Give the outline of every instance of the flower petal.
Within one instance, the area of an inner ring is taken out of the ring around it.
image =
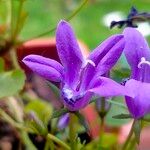
[[[124,38],[121,39],[117,42],[116,43],[103,58],[102,58],[97,67],[97,74],[100,75],[104,74],[108,71],[116,64],[122,53],[124,48],[125,44]]]
[[[46,79],[51,81],[58,82],[61,80],[63,71],[63,66],[61,64],[54,60],[50,59],[37,55],[29,55],[25,57],[22,61],[33,71],[42,77]]]
[[[58,128],[62,130],[63,129],[67,127],[69,123],[69,113],[65,113],[67,114],[62,115],[59,120],[58,123]]]
[[[83,57],[76,39],[72,29],[68,22],[64,22],[66,21],[61,21],[58,25],[56,35],[56,44],[58,52],[59,57],[65,69],[65,83],[67,83],[70,87],[74,88],[75,87],[77,83],[77,79],[79,78],[79,73],[82,65]]]
[[[91,87],[88,91],[92,92],[99,95],[103,97],[119,96],[127,95],[129,96],[133,96],[133,95],[128,89],[114,81],[108,78],[104,77],[98,77],[98,78],[93,81],[92,80]]]
[[[128,81],[127,82],[125,86],[125,87],[133,93],[134,93],[134,98],[129,97],[127,96],[126,98],[126,102],[129,110],[133,117],[137,119],[144,116],[146,114],[150,112],[150,84],[148,83],[143,83],[139,81],[137,81],[133,79],[132,79]]]
[[[95,49],[90,55],[88,59],[94,62],[96,66],[94,68],[92,65],[88,64],[85,71],[84,76],[84,84],[82,85],[84,89],[86,88],[92,79],[94,75],[94,74],[101,75],[105,73],[111,69],[115,64],[118,60],[124,48],[124,42],[123,35],[114,35],[112,36],[106,40]]]
[[[138,68],[138,64],[140,63],[142,57],[143,57],[147,60],[150,61],[150,51],[148,45],[146,41],[140,32],[133,28],[129,28],[129,27],[125,29],[123,34],[124,34],[125,41],[126,45],[125,43],[125,48],[124,53],[125,51],[126,58],[128,62],[131,67],[132,72],[131,73],[131,78],[138,80],[140,80],[141,76],[141,75],[143,71],[142,69]],[[148,80],[150,83],[150,78],[147,78],[149,79],[145,79]],[[143,69],[146,71],[147,71],[147,69]],[[149,70],[148,72],[150,72]]]

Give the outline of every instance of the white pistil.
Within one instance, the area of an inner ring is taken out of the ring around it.
[[[69,89],[65,88],[64,87],[64,92],[66,97],[69,99],[73,97],[73,91]]]
[[[150,66],[150,62],[148,61],[146,61],[145,57],[142,57],[140,63],[138,64],[138,68],[141,68],[143,64],[146,64]]]

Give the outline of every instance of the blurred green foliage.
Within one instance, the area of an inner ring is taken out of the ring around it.
[[[18,69],[18,70],[9,71],[5,72],[4,69],[4,62],[2,58],[0,60],[0,98],[5,98],[3,97],[11,96],[15,94],[21,90],[23,89],[25,81],[25,75],[23,71]]]
[[[77,37],[85,42],[91,49],[95,48],[98,44],[109,36],[115,33],[121,33],[120,29],[115,28],[111,30],[103,24],[103,17],[109,13],[118,11],[123,13],[125,17],[126,17],[131,7],[131,6],[135,6],[139,11],[149,11],[149,7],[150,1],[148,0],[122,0],[124,1],[118,0],[89,0],[88,4],[81,10],[82,11],[70,21],[76,32]],[[28,18],[26,22],[24,30],[22,32],[22,37],[27,38],[38,34],[48,30],[52,28],[57,24],[59,20],[64,18],[65,17],[70,15],[75,8],[77,8],[83,0],[26,0],[25,7],[25,8],[28,13]],[[54,35],[54,33],[50,35]]]

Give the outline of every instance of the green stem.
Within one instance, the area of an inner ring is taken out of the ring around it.
[[[128,136],[123,146],[122,150],[126,150],[127,147],[132,137],[134,130],[134,125],[136,121],[134,120],[130,131]]]
[[[10,56],[12,60],[13,66],[15,69],[20,69],[20,65],[19,65],[16,53],[17,52],[13,49],[11,49],[10,52]]]
[[[101,117],[100,130],[100,135],[99,133],[100,138],[99,136],[100,141],[100,145],[101,145],[104,133],[105,127],[104,121],[104,117]]]
[[[135,137],[130,143],[129,147],[127,148],[130,150],[131,150],[135,149],[136,141]]]
[[[69,17],[63,19],[69,21],[81,11],[81,10],[89,0],[84,0],[78,8],[74,11],[73,12]],[[24,41],[24,42],[38,38],[46,35],[56,30],[56,26],[54,27],[53,28],[49,30],[34,37],[30,38],[29,39]]]
[[[54,145],[53,141],[48,138],[48,136],[47,136],[45,145],[44,150],[49,150],[50,147],[50,150],[54,150]]]
[[[105,108],[105,99],[103,96],[100,101],[101,105],[100,112],[99,112],[101,120],[100,129],[99,137],[100,135],[99,140],[99,144],[101,145],[104,133],[105,127],[105,123],[104,125],[106,112],[104,111],[106,111]]]
[[[10,124],[14,127],[18,129],[20,129],[26,131],[30,131],[30,129],[23,126],[23,125],[16,122],[14,122],[16,121],[12,119],[6,112],[1,109],[0,110],[0,117]]]
[[[49,133],[48,132],[47,138],[55,142],[61,146],[66,150],[71,150],[69,146],[61,140],[59,139],[53,135]]]
[[[81,11],[84,6],[88,1],[89,0],[84,0],[82,4],[81,2],[81,5],[74,11],[73,12],[68,18],[65,18],[65,20],[69,21]]]
[[[13,39],[11,39],[15,41],[18,35],[19,24],[20,22],[22,10],[23,6],[24,0],[20,0],[19,2],[20,2],[18,13],[16,24],[15,31],[14,32]]]
[[[10,28],[11,38],[12,40],[13,34],[13,29],[14,31],[13,26],[14,24],[13,23],[14,19],[13,21],[13,0],[10,0]]]
[[[74,124],[74,114],[72,113],[70,113],[70,117],[69,120],[70,118],[69,123],[69,130],[70,144],[71,150],[76,150],[76,145],[75,140],[76,136]]]

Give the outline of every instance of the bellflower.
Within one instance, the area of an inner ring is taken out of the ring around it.
[[[71,27],[68,23],[64,21],[60,21],[57,28],[56,35],[56,44],[58,53],[61,63],[51,59],[36,55],[29,55],[24,58],[23,61],[26,65],[36,73],[48,80],[60,83],[60,87],[62,99],[65,106],[71,111],[75,111],[80,109],[86,106],[89,102],[94,93],[104,97],[109,96],[125,95],[128,93],[125,87],[108,78],[101,76],[112,68],[115,64],[119,58],[122,53],[125,44],[124,40],[123,35],[114,35],[109,38],[100,45],[86,58],[83,56]]]
[[[124,31],[124,35],[126,43],[124,52],[127,60],[131,68],[131,76],[129,81],[127,81],[125,85],[128,89],[133,94],[133,98],[126,96],[126,102],[129,110],[133,117],[137,119],[144,116],[146,114],[150,112],[150,50],[146,41],[139,31],[138,33],[138,31],[136,29],[130,28],[126,28]]]

